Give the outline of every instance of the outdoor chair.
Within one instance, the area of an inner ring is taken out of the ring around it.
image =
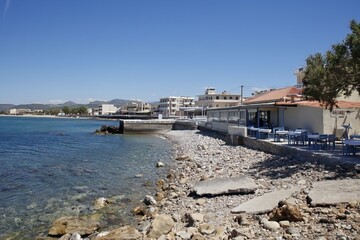
[[[320,145],[320,149],[325,150],[327,149],[328,139],[328,135],[324,134],[320,134],[319,136],[318,143],[319,147]]]
[[[335,149],[335,141],[336,137],[335,134],[331,134],[329,135],[328,136],[328,140],[327,138],[328,144],[328,148],[330,149],[331,147],[334,151]]]
[[[296,135],[295,138],[295,144],[297,145],[302,144],[300,145],[305,145],[305,143],[307,140],[307,133],[306,131],[302,131],[300,135]]]

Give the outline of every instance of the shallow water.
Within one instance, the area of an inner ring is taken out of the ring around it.
[[[92,212],[91,206],[96,198],[117,196],[117,207],[109,210],[110,215],[104,220],[105,225],[122,224],[132,221],[131,208],[143,199],[144,195],[153,193],[154,182],[167,173],[167,168],[156,168],[156,162],[161,161],[169,164],[171,153],[170,144],[164,139],[156,136],[148,135],[99,135],[92,133],[102,125],[117,125],[117,122],[91,120],[47,118],[7,117],[0,117],[0,238],[16,232],[20,238],[33,237],[37,235],[46,233],[50,227],[52,221],[61,216],[68,215],[87,214]]]

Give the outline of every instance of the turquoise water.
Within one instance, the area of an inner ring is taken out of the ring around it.
[[[112,209],[111,214],[104,223],[108,225],[124,224],[132,220],[131,208],[136,205],[143,199],[144,195],[153,193],[154,182],[158,179],[164,177],[167,172],[166,168],[156,168],[156,162],[161,161],[168,164],[171,156],[171,149],[169,143],[164,139],[157,136],[147,135],[98,135],[93,132],[102,125],[117,125],[117,122],[91,120],[47,118],[9,117],[0,117],[0,238],[16,233],[20,239],[46,233],[50,227],[52,221],[61,216],[88,214],[93,212],[92,205],[96,198],[117,196],[118,201],[118,209]]]

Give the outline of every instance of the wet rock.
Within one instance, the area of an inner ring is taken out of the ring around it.
[[[133,211],[134,214],[143,216],[146,215],[146,208],[143,206],[138,206],[134,208]]]
[[[124,226],[119,228],[118,228],[111,231],[107,234],[105,236],[97,237],[96,236],[95,240],[105,240],[124,239],[138,240],[142,239],[142,234],[136,229],[130,226]]]
[[[150,232],[149,230],[148,236],[151,238],[158,238],[162,235],[165,235],[169,233],[172,229],[175,223],[171,217],[171,216],[164,214],[157,216],[154,220],[151,225]]]
[[[98,198],[94,203],[94,209],[98,210],[99,209],[103,208],[109,203],[110,203],[109,199],[102,197],[100,198]]]
[[[148,205],[156,205],[157,203],[157,202],[152,196],[146,195],[144,201],[145,204]]]
[[[166,165],[162,162],[157,162],[157,167],[164,167]]]
[[[99,221],[100,215],[91,215],[89,216],[85,216],[77,218],[75,217],[62,217],[54,221],[51,228],[50,229],[48,234],[51,236],[61,236],[68,233],[78,233],[82,236],[85,235],[89,235],[93,233],[100,228],[100,224]]]

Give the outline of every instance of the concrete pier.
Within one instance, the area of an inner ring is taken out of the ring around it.
[[[120,120],[119,125],[120,134],[121,133],[163,133],[169,131],[173,128],[175,121],[174,119],[164,119],[160,120]]]

